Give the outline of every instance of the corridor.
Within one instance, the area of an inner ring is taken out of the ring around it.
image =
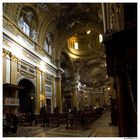
[[[34,126],[19,126],[16,134],[10,134],[10,133],[3,137],[118,137],[119,135],[118,131],[118,127],[116,126],[111,126],[109,125],[110,121],[110,112],[104,112],[101,116],[101,117],[96,120],[90,125],[88,130],[83,130],[78,128],[80,127],[76,127],[72,129],[65,129],[65,125],[60,125],[60,127],[42,127],[38,125]]]

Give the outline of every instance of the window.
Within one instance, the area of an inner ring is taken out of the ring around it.
[[[30,35],[30,28],[28,24],[24,21],[23,22],[23,32],[26,33],[29,37]]]
[[[78,50],[78,42],[75,42],[74,45],[75,50]]]
[[[46,86],[46,92],[51,92],[51,87],[50,86]]]
[[[44,50],[47,52],[51,55],[52,49],[51,50],[51,45],[49,45],[47,39],[44,44]]]
[[[45,41],[44,46],[44,50],[47,52],[49,52],[49,47],[47,41]]]
[[[46,86],[45,94],[47,98],[52,98],[52,89],[51,85],[47,85],[46,83],[45,88]]]
[[[25,6],[23,7],[22,7],[19,18],[18,25],[24,33],[30,37],[31,37],[31,39],[35,42],[37,42],[38,34],[37,30],[38,24],[38,20],[36,12],[30,7],[26,6]]]
[[[29,36],[30,36],[30,27],[24,20],[22,16],[21,16],[19,20],[19,24],[18,22],[19,27],[23,30],[23,32]]]

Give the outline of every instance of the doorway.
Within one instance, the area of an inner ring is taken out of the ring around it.
[[[18,111],[21,113],[24,113],[35,112],[35,88],[32,82],[26,79],[24,79],[19,82],[19,86],[25,87],[24,88],[24,89],[18,92],[19,103],[19,107]]]
[[[51,113],[51,99],[46,99],[46,103],[47,113]]]

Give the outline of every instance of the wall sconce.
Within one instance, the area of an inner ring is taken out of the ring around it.
[[[42,95],[40,95],[40,101],[42,101]]]
[[[99,42],[102,43],[103,42],[103,38],[102,34],[99,34]]]
[[[110,87],[106,88],[109,90],[110,90]]]
[[[106,61],[104,64],[105,67],[107,67]]]
[[[40,95],[40,101],[44,100],[46,98],[42,95]]]

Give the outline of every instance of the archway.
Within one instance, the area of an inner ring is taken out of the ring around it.
[[[18,92],[19,104],[19,112],[25,113],[34,112],[35,110],[35,88],[32,82],[26,79],[22,79],[19,83],[19,86],[23,86],[24,88],[24,90]]]

